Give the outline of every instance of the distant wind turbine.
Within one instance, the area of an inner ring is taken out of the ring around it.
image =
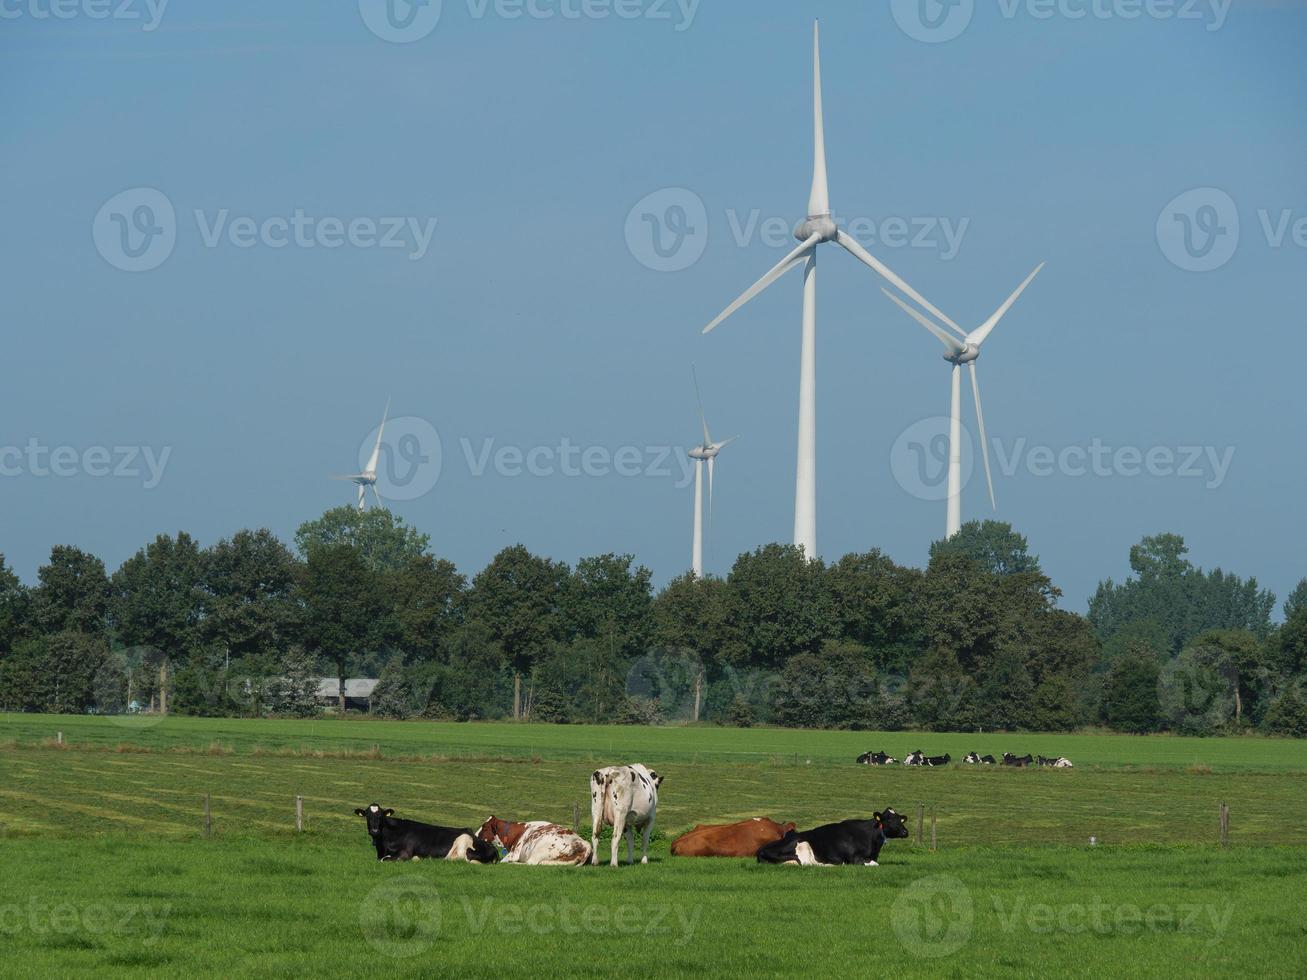
[[[964,363],[969,370],[991,507],[996,508],[976,364],[983,343],[1000,320],[1043,267],[1041,262],[990,317],[974,330],[965,334],[954,325],[956,336],[887,290],[881,289],[889,298],[943,343],[947,351],[943,356],[951,365],[951,391],[946,538],[953,537],[961,528],[961,368]]]
[[[367,464],[361,473],[349,475],[333,476],[332,479],[350,481],[358,485],[358,510],[365,511],[365,497],[367,488],[371,487],[377,506],[384,508],[376,488],[379,457],[390,404],[388,400],[374,447]]]
[[[713,442],[705,416],[696,372],[692,369],[704,440],[703,444],[688,451],[688,456],[696,461],[695,476],[694,526],[692,552],[692,569],[695,577],[703,577],[703,514],[702,491],[703,469],[706,462],[708,473],[709,522],[711,522],[713,491],[713,477],[715,460],[722,448],[735,440],[734,436],[719,442]]]
[[[795,238],[801,243],[703,329],[706,334],[790,270],[801,264],[805,264],[802,325],[799,414],[794,529],[794,544],[803,547],[807,558],[816,559],[815,368],[816,285],[816,253],[818,245],[828,242],[837,243],[882,277],[946,322],[957,327],[904,281],[866,250],[850,235],[838,227],[832,216],[829,200],[825,148],[820,64],[819,25],[814,21],[813,42],[814,99],[814,167],[807,217],[795,230]]]

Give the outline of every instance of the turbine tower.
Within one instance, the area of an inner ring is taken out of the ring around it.
[[[794,544],[802,547],[809,560],[817,557],[816,538],[815,336],[816,318],[816,246],[829,242],[836,243],[892,284],[960,332],[956,325],[886,266],[868,252],[833,219],[829,201],[823,119],[818,22],[814,22],[813,41],[814,152],[813,175],[806,219],[797,226],[794,237],[801,243],[703,329],[705,335],[790,270],[801,264],[805,266],[803,300],[800,368],[799,414],[794,527]]]
[[[695,576],[701,578],[703,574],[703,517],[702,494],[703,469],[706,462],[708,474],[709,523],[711,519],[713,488],[713,476],[715,460],[722,448],[737,438],[733,437],[714,443],[711,437],[704,413],[696,372],[692,370],[704,439],[703,444],[688,451],[688,456],[696,461],[693,541],[692,546],[692,570]]]
[[[889,298],[941,341],[947,350],[943,358],[951,364],[951,396],[947,498],[946,539],[958,533],[961,523],[961,368],[964,364],[968,367],[974,399],[987,483],[992,507],[996,508],[976,364],[983,343],[1000,320],[1043,267],[1041,262],[1034,270],[986,321],[970,333],[964,334],[959,329],[956,336],[887,290],[881,289]]]
[[[384,429],[388,416],[389,405],[388,401],[372,452],[365,468],[361,473],[331,477],[334,479],[350,481],[358,485],[358,498],[357,505],[360,512],[365,510],[365,497],[367,488],[371,487],[377,506],[384,507],[382,503],[376,488],[377,478],[377,470]]]

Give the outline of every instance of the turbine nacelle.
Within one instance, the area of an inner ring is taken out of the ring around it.
[[[796,226],[794,233],[796,240],[803,242],[807,242],[815,237],[817,244],[837,240],[839,233],[839,228],[829,212],[818,215],[811,215]]]
[[[701,461],[711,460],[717,456],[722,448],[722,444],[709,444],[711,445],[697,446],[688,451],[688,456],[693,459]]]
[[[968,342],[963,345],[961,350],[955,353],[949,352],[942,355],[943,359],[955,365],[963,365],[976,361],[980,353],[980,345]]]

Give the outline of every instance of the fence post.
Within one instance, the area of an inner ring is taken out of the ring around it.
[[[918,810],[918,814],[916,840],[916,844],[919,846],[923,843],[924,803],[919,803]]]
[[[211,805],[210,794],[206,792],[204,803],[204,834],[206,838],[211,836],[212,829],[211,812]]]
[[[303,829],[303,796],[297,795],[295,799],[296,819],[296,833],[302,833]]]
[[[572,830],[579,832],[580,828],[579,817],[580,810],[578,804],[574,802],[573,807],[573,817]]]
[[[1227,804],[1223,802],[1220,807],[1220,843],[1221,847],[1228,847],[1229,839],[1229,809]]]
[[[937,835],[936,830],[936,814],[935,805],[932,803],[931,812],[931,838],[930,849],[932,852],[936,850]]]
[[[57,744],[62,745],[63,743],[63,735],[62,731],[57,731]]]

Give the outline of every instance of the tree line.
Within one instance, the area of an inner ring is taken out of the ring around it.
[[[584,557],[571,566],[511,545],[470,578],[431,551],[429,537],[386,510],[340,507],[300,526],[291,547],[267,530],[243,530],[204,549],[186,532],[157,537],[110,574],[101,559],[72,546],[56,546],[30,589],[0,560],[0,708],[12,711],[310,716],[321,713],[319,678],[337,677],[336,712],[346,714],[345,677],[379,677],[370,711],[384,717],[470,720],[509,718],[560,723],[706,722],[879,730],[1067,730],[1103,726],[1122,731],[1208,734],[1254,730],[1307,737],[1307,578],[1287,598],[1282,625],[1272,625],[1276,599],[1253,579],[1193,566],[1179,535],[1150,536],[1130,550],[1131,577],[1101,582],[1084,617],[1068,611],[1024,537],[1002,522],[973,522],[932,548],[925,569],[899,565],[878,550],[849,554],[828,564],[776,543],[739,556],[726,577],[682,575],[655,591],[650,572],[629,555]]]

